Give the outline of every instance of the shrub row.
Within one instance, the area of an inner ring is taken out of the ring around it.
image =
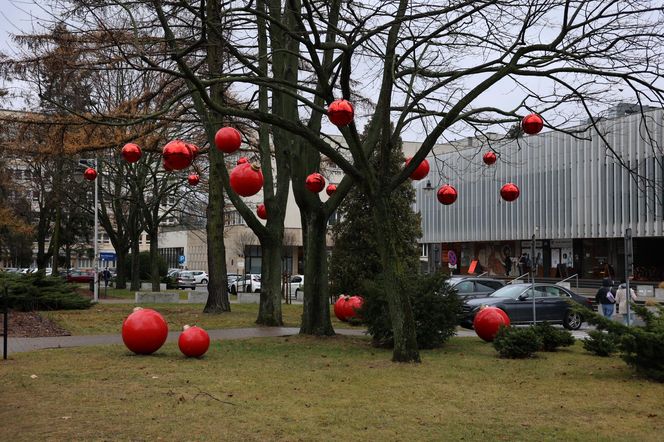
[[[7,288],[7,300],[9,308],[20,311],[49,310],[86,309],[91,306],[91,300],[78,294],[73,285],[67,283],[63,278],[55,276],[46,277],[38,273],[28,275],[0,274],[0,295],[3,296]]]
[[[557,329],[545,322],[529,327],[501,327],[493,342],[494,347],[498,352],[501,357],[507,358],[518,359],[530,357],[538,351],[554,352],[560,347],[572,346],[575,340],[569,331],[562,329]]]

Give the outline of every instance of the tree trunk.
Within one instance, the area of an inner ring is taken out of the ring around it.
[[[389,211],[389,202],[387,196],[377,196],[372,205],[372,213],[379,237],[377,242],[383,270],[383,288],[388,304],[394,339],[394,347],[392,360],[396,362],[420,362],[420,357],[417,345],[415,322],[408,294],[401,290],[398,279],[403,273],[392,235],[393,229],[389,226],[392,222]]]
[[[132,291],[136,291],[140,290],[140,256],[139,245],[138,241],[134,241],[131,246],[131,284],[130,288]]]
[[[54,275],[58,273],[58,269],[59,265],[58,261],[59,259],[59,254],[61,234],[61,228],[62,210],[58,201],[58,206],[56,207],[56,211],[54,223],[53,233],[50,246],[52,250],[51,256],[53,257],[52,262],[52,271]]]
[[[126,289],[126,272],[125,265],[127,257],[127,252],[116,249],[116,273],[117,273],[116,277],[115,288],[120,289]]]
[[[65,244],[65,265],[67,272],[71,267],[71,246],[69,243]],[[55,275],[55,271],[54,270],[53,275]]]
[[[231,312],[231,308],[228,293],[228,280],[226,269],[225,245],[223,232],[224,228],[224,199],[223,188],[219,168],[224,167],[220,152],[215,149],[210,149],[209,189],[206,230],[207,236],[207,250],[209,281],[208,286],[208,299],[203,311],[207,313]]]
[[[303,217],[304,258],[305,262],[304,277],[304,300],[302,320],[300,334],[305,334],[323,336],[330,336],[335,334],[330,317],[330,307],[326,242],[327,217],[317,210],[306,213]]]
[[[268,238],[261,242],[262,253],[261,274],[261,288],[259,312],[256,323],[260,325],[273,326],[283,326],[281,299],[281,279],[283,240],[283,229],[279,232],[276,232]]]
[[[150,238],[150,275],[152,286],[152,292],[160,292],[160,286],[159,264],[158,241],[157,239],[158,233],[155,228],[155,232],[149,232]]]

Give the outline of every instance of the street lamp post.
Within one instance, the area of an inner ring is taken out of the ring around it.
[[[98,245],[98,184],[99,178],[94,180],[94,251],[93,266],[94,270],[93,283],[93,301],[97,303],[99,299],[98,286],[98,260],[99,256]],[[95,157],[95,170],[99,171],[97,170],[98,163],[96,155]]]

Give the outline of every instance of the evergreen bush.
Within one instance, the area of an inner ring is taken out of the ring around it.
[[[534,329],[542,341],[541,351],[550,352],[554,352],[560,347],[567,347],[574,344],[575,340],[571,332],[567,330],[554,328],[551,324],[547,322],[535,324]]]
[[[91,300],[78,294],[75,290],[75,286],[68,284],[62,277],[47,277],[39,273],[26,275],[0,274],[0,288],[4,297],[4,287],[7,287],[8,301],[9,308],[21,311],[86,309],[91,306]]]
[[[493,344],[494,348],[498,351],[500,357],[514,359],[521,359],[530,357],[542,347],[542,340],[533,327],[507,327],[501,326],[498,333],[494,339]]]
[[[409,294],[416,326],[416,332],[418,348],[425,349],[437,348],[443,345],[450,337],[454,336],[462,305],[454,290],[444,281],[445,275],[425,275],[413,274],[400,278],[399,284],[402,290]],[[374,345],[389,348],[393,346],[393,335],[388,304],[382,289],[382,285],[380,280],[365,283],[363,291],[365,300],[363,307],[360,312],[367,326],[368,332],[372,337]]]
[[[622,358],[639,373],[649,378],[660,382],[664,382],[664,307],[658,306],[658,312],[654,313],[642,306],[634,306],[634,311],[645,320],[645,327],[630,327],[620,340],[620,349],[622,353]]]
[[[606,357],[618,351],[619,337],[614,333],[607,332],[600,330],[592,330],[588,332],[588,338],[583,341],[583,347],[588,351],[598,356]]]

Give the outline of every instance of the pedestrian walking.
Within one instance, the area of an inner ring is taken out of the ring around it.
[[[512,258],[508,255],[509,256],[505,256],[505,259],[503,264],[505,269],[505,275],[508,276],[509,276],[510,273],[512,268]]]
[[[602,286],[597,292],[595,299],[597,303],[599,311],[607,318],[611,318],[614,312],[615,297],[612,291],[612,280],[608,278],[604,278],[602,282]]]
[[[622,282],[620,285],[616,293],[616,302],[618,305],[618,312],[622,315],[623,321],[626,325],[631,322],[631,310],[628,318],[627,305],[628,302],[636,302],[637,298],[636,294],[632,288],[629,289],[630,293],[629,298],[627,295],[627,290],[626,283]]]

